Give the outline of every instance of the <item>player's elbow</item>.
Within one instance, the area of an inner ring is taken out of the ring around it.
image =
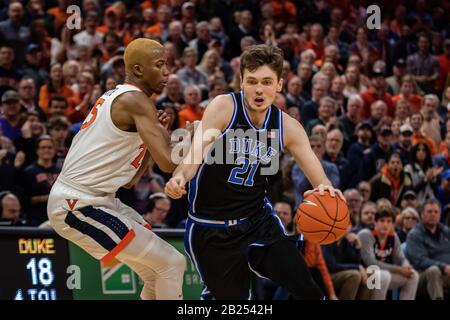
[[[164,161],[164,163],[158,166],[161,170],[162,171],[166,173],[171,173],[176,169],[176,165],[174,164],[170,161]]]

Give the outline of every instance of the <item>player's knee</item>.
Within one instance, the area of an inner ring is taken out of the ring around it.
[[[183,276],[186,266],[186,261],[185,256],[176,250],[174,248],[166,257],[166,264],[167,268],[165,272],[163,272],[163,273],[172,277],[173,276]]]

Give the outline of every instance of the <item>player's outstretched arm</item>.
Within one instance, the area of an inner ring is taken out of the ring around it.
[[[191,146],[187,154],[183,159],[181,163],[174,172],[172,177],[166,185],[165,190],[167,195],[175,199],[179,198],[186,193],[185,184],[194,177],[206,153],[212,145],[215,140],[227,126],[232,116],[234,108],[231,96],[227,95],[219,95],[210,102],[203,115],[202,120],[195,131]]]
[[[344,198],[340,190],[334,188],[327,177],[319,160],[311,148],[308,137],[304,129],[299,122],[283,112],[283,122],[285,147],[292,155],[298,165],[310,182],[314,189],[314,190],[305,192],[305,196],[317,189],[322,195],[325,190],[328,190],[333,197],[337,193],[344,201]]]
[[[126,101],[119,100],[123,104],[123,108],[130,114],[142,139],[146,145],[151,156],[162,171],[167,172],[172,172],[176,167],[171,158],[171,150],[169,146],[169,136],[167,130],[162,126],[158,120],[156,109],[150,99],[143,93],[138,92],[126,95]]]

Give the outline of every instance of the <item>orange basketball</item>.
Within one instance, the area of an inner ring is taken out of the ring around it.
[[[350,222],[350,217],[348,208],[345,202],[337,195],[333,198],[327,191],[321,196],[318,191],[307,196],[297,209],[297,230],[302,233],[305,239],[314,243],[325,244],[329,244],[335,242],[345,235],[348,226]]]

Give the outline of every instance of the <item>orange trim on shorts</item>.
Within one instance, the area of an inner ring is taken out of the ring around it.
[[[152,230],[152,227],[150,223],[146,223],[148,224],[144,225],[144,227],[150,230]]]
[[[134,231],[134,230],[131,229],[119,243],[107,254],[101,259],[102,264],[107,264],[118,254],[124,249],[125,249],[128,244],[134,239],[136,235]]]

